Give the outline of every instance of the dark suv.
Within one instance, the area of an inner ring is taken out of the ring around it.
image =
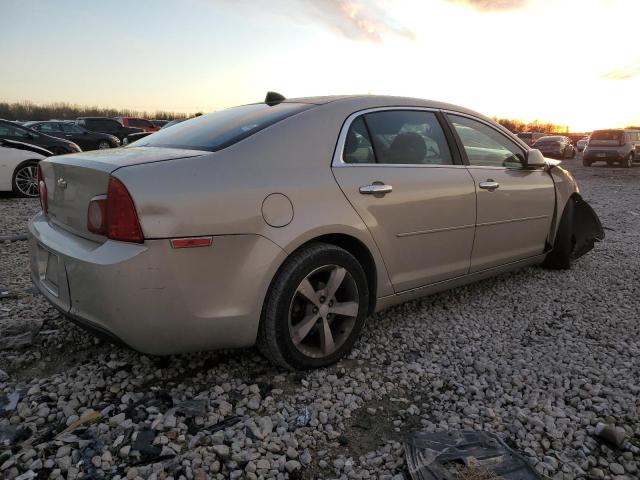
[[[634,161],[640,160],[640,130],[622,129],[612,129],[608,130],[597,130],[592,133],[583,154],[583,166],[589,166],[596,161],[603,161],[610,165],[618,163],[627,168],[632,167]]]
[[[75,121],[78,125],[90,131],[109,134],[117,137],[121,141],[128,135],[132,133],[142,132],[144,130],[140,128],[125,127],[118,121],[112,118],[104,117],[80,117]]]

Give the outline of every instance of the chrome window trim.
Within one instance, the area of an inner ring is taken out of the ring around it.
[[[421,111],[435,114],[442,111],[436,108],[408,106],[390,106],[388,107],[377,107],[361,110],[350,114],[344,122],[339,135],[331,166],[334,167],[371,167],[394,168],[398,167],[403,168],[465,168],[465,165],[449,164],[399,164],[377,163],[347,163],[343,161],[343,152],[347,134],[351,125],[355,119],[363,115],[370,113],[385,111]],[[453,161],[453,152],[450,152],[452,156]]]

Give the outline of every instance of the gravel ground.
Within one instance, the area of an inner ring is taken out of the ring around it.
[[[578,179],[583,195],[599,213],[608,237],[569,271],[547,271],[534,267],[395,307],[370,318],[364,335],[350,356],[335,367],[304,373],[283,372],[270,366],[255,350],[195,354],[161,359],[149,357],[101,342],[64,320],[30,289],[26,242],[0,244],[0,285],[8,287],[11,297],[0,300],[0,342],[21,333],[22,349],[0,349],[0,478],[158,478],[407,478],[402,443],[405,434],[417,430],[482,429],[495,432],[526,456],[537,471],[555,479],[593,478],[606,479],[639,478],[640,447],[640,337],[637,314],[640,309],[640,166],[630,170],[600,166],[584,169],[577,159],[564,162]],[[25,231],[25,220],[38,209],[37,202],[0,197],[0,235]],[[630,439],[623,448],[613,449],[600,442],[592,432],[599,421],[624,427]],[[64,434],[80,420],[84,425]]]

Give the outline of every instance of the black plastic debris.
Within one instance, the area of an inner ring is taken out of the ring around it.
[[[437,432],[433,433],[421,432],[413,433],[405,443],[405,451],[408,470],[413,480],[454,480],[459,478],[460,467],[487,471],[505,480],[537,480],[541,478],[532,468],[524,458],[510,448],[497,435],[487,432],[466,431],[468,432]]]
[[[146,429],[138,431],[135,441],[133,442],[132,449],[140,452],[141,456],[144,458],[154,458],[158,456],[161,452],[161,448],[157,446],[153,445],[156,436],[156,432],[149,429]]]
[[[192,399],[183,401],[176,405],[175,410],[180,413],[186,417],[201,417],[206,414],[207,406],[207,401],[204,399]]]
[[[236,424],[240,422],[242,418],[238,416],[232,416],[217,423],[206,427],[206,431],[207,430],[212,433],[223,430]]]

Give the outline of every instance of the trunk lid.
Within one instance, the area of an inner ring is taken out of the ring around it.
[[[162,148],[136,147],[120,148],[119,149],[84,152],[77,154],[53,157],[41,162],[40,165],[48,193],[48,215],[51,222],[77,235],[103,243],[107,238],[90,232],[87,228],[87,211],[91,199],[96,196],[106,194],[110,175],[116,169],[127,166],[198,156],[210,153],[205,151]]]

